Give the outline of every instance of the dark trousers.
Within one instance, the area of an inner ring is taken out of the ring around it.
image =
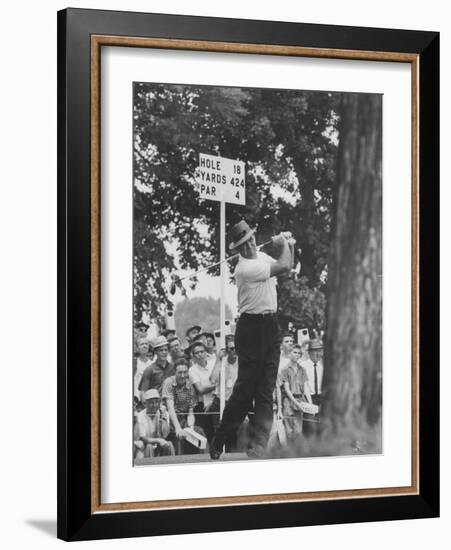
[[[254,417],[251,447],[260,446],[265,447],[271,430],[273,418],[273,393],[277,376],[280,354],[280,333],[278,323],[275,315],[269,316],[242,314],[238,320],[235,336],[235,344],[239,362],[237,379],[234,386],[232,394],[224,409],[222,420],[216,434],[217,441],[221,444],[231,440],[235,437],[239,427],[254,403]]]
[[[210,443],[214,434],[216,423],[216,418],[219,418],[219,412],[216,414],[212,414],[209,408],[206,409],[203,404],[204,403],[199,402],[194,409],[195,417],[195,424],[201,428],[205,434],[209,443]]]
[[[217,431],[220,424],[220,400],[216,395],[213,402],[209,408],[209,412],[217,412],[218,414],[213,417],[213,421],[215,430]],[[226,452],[236,452],[238,449],[238,434],[236,433],[229,436],[225,442],[225,448]]]

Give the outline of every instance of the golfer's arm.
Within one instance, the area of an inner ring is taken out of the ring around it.
[[[167,405],[169,414],[172,424],[173,424],[176,431],[180,430],[181,428],[177,415],[175,411],[174,403],[173,399],[169,398],[167,398]]]
[[[203,385],[200,381],[193,384],[197,392],[201,395],[202,395],[211,391],[216,388],[216,384],[207,384]]]
[[[270,277],[277,276],[287,273],[291,269],[292,263],[292,254],[290,248],[286,239],[283,239],[283,245],[282,250],[280,255],[275,262],[270,265]]]

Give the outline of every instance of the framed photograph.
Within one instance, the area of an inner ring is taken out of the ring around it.
[[[58,193],[59,209],[58,440],[58,536],[65,541],[430,517],[439,515],[439,439],[438,268],[439,34],[431,32],[69,9],[58,12]]]

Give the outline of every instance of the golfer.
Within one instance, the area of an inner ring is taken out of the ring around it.
[[[254,232],[243,219],[231,229],[231,250],[238,251],[240,255],[234,274],[238,290],[238,299],[239,319],[236,326],[235,345],[239,363],[237,380],[232,393],[224,409],[222,420],[210,445],[210,455],[212,459],[219,459],[226,441],[232,440],[237,430],[254,403],[255,415],[253,425],[253,432],[247,453],[250,458],[263,458],[273,419],[273,394],[279,366],[280,344],[279,328],[276,316],[277,306],[276,277],[289,272],[292,266],[292,254],[287,240],[283,234],[272,239],[279,256],[275,259],[257,250]]]

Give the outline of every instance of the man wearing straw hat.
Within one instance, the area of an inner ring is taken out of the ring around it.
[[[210,457],[215,460],[219,459],[226,441],[232,440],[236,432],[254,403],[253,435],[247,453],[250,458],[262,458],[264,454],[273,419],[272,397],[278,371],[280,351],[280,332],[276,316],[277,306],[276,277],[289,272],[292,266],[292,255],[286,235],[281,234],[273,238],[273,242],[278,252],[276,260],[257,249],[254,232],[243,219],[232,227],[230,235],[231,239],[230,249],[239,252],[239,259],[234,272],[235,281],[238,289],[238,299],[239,319],[237,323],[235,335],[235,344],[239,362],[238,375],[233,391],[224,409],[222,421],[210,445]]]

